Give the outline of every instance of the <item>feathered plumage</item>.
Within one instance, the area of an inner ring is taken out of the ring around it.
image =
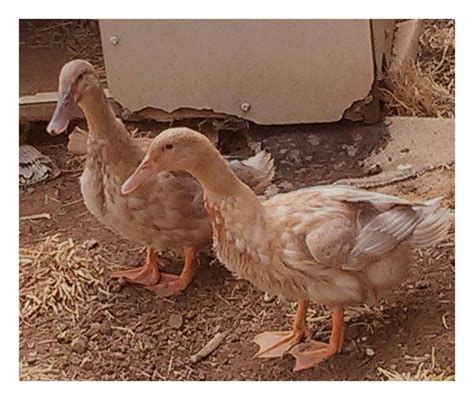
[[[82,109],[87,120],[89,131],[85,169],[81,177],[81,190],[86,207],[101,222],[130,240],[149,247],[145,268],[115,272],[112,276],[125,278],[151,287],[162,297],[180,292],[190,281],[195,265],[193,261],[196,254],[211,242],[211,225],[203,204],[201,186],[189,173],[177,171],[162,173],[151,177],[144,186],[130,196],[123,196],[120,191],[121,185],[140,163],[151,140],[146,138],[132,138],[123,123],[115,117],[92,66],[83,60],[76,60],[64,65],[60,77],[60,94],[57,108],[48,128],[49,132],[56,134],[66,129],[71,107],[76,104]],[[231,161],[230,166],[238,175],[259,193],[271,182],[274,172],[273,161],[269,155],[260,153],[244,161]],[[172,251],[186,256],[184,278],[157,272],[157,259],[152,249]]]
[[[383,292],[401,283],[407,274],[411,259],[411,248],[433,245],[446,235],[450,222],[448,210],[442,207],[439,198],[421,202],[413,202],[393,196],[342,186],[317,186],[277,195],[263,202],[237,177],[218,152],[204,136],[188,129],[170,129],[155,138],[141,166],[125,183],[122,190],[127,193],[141,184],[140,168],[145,167],[155,171],[179,168],[192,174],[203,185],[205,206],[212,220],[214,248],[219,259],[236,275],[247,280],[262,290],[284,296],[291,300],[298,300],[300,305],[292,332],[267,332],[257,336],[255,340],[261,347],[258,357],[279,357],[289,351],[297,360],[295,369],[309,368],[341,350],[343,341],[343,307],[350,304],[376,301]],[[313,341],[297,345],[306,334],[305,315],[309,300],[333,307],[333,329],[329,343]]]

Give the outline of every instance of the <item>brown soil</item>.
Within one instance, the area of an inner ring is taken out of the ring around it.
[[[68,311],[39,313],[28,319],[20,319],[20,379],[71,380],[384,380],[377,367],[400,372],[416,372],[420,363],[433,374],[454,375],[454,233],[437,246],[418,251],[410,279],[375,308],[362,306],[346,310],[346,338],[343,352],[313,370],[293,374],[293,359],[289,357],[271,361],[252,358],[257,349],[251,338],[265,330],[282,330],[290,327],[295,305],[279,298],[265,303],[263,294],[246,282],[237,280],[209,256],[202,256],[200,268],[195,279],[183,294],[175,298],[161,300],[145,288],[109,281],[105,275],[94,277],[103,282],[103,287],[91,288],[94,296],[75,319]],[[65,137],[51,138],[37,132],[34,145],[41,151],[55,160],[64,172],[58,179],[20,191],[20,212],[22,216],[49,212],[52,218],[20,221],[20,244],[22,248],[33,248],[56,233],[62,241],[71,238],[78,247],[84,241],[94,239],[99,243],[84,254],[100,263],[100,270],[107,270],[111,264],[138,265],[143,258],[136,243],[130,243],[99,224],[87,211],[82,203],[78,183],[80,164],[65,149]],[[294,127],[296,131],[306,130],[307,135],[293,134],[280,128],[262,128],[268,136],[263,137],[260,128],[251,127],[250,143],[260,143],[271,151],[277,162],[277,187],[285,191],[321,181],[328,181],[357,174],[358,166],[372,149],[383,146],[384,136],[369,127],[348,125],[338,126],[348,134],[330,135],[331,127],[316,128],[312,126]],[[409,181],[378,189],[415,199],[443,195],[447,205],[454,209],[454,170],[438,170]],[[329,313],[314,303],[309,314],[309,327],[315,338],[327,340],[329,332]],[[230,331],[222,345],[207,358],[193,365],[188,357],[200,350],[218,332]],[[166,270],[178,272],[181,261],[166,256]],[[244,140],[241,148],[222,143],[228,152],[249,152]],[[171,314],[177,314],[183,318],[182,326],[170,324]],[[305,146],[308,137],[321,142],[319,146]],[[78,338],[88,345],[83,354],[72,349],[82,350]],[[98,330],[99,323],[106,327]]]

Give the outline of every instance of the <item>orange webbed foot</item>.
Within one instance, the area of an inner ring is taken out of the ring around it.
[[[260,347],[259,351],[255,355],[256,358],[279,358],[284,356],[290,349],[301,341],[304,336],[304,332],[294,331],[282,331],[278,332],[265,332],[258,335],[254,338],[254,342]]]
[[[333,355],[337,353],[337,348],[328,343],[321,342],[311,340],[313,341],[298,344],[298,345],[293,347],[290,351],[289,354],[296,358],[296,362],[294,367],[294,371],[298,371],[306,369],[311,368],[319,364]]]
[[[160,280],[160,275],[158,259],[154,250],[150,248],[147,248],[147,255],[145,264],[143,266],[135,268],[121,269],[110,273],[110,278],[123,278],[128,281],[134,283],[149,286],[158,284]]]
[[[149,285],[145,287],[148,289],[154,291],[157,296],[163,298],[172,296],[177,295],[185,289],[189,285],[181,277],[180,275],[176,275],[164,273],[161,273],[160,279],[157,285]]]
[[[283,357],[291,348],[299,343],[307,334],[307,329],[305,319],[307,309],[309,302],[307,299],[298,301],[298,306],[292,331],[268,332],[261,333],[254,338],[254,342],[261,347],[255,356],[257,358],[276,358]]]
[[[289,352],[296,360],[294,371],[298,371],[314,367],[342,350],[343,344],[343,307],[335,307],[332,312],[332,329],[329,343],[311,340],[311,341],[299,344],[293,347]]]
[[[195,261],[195,251],[191,248],[185,248],[184,252],[185,256],[185,261],[182,273],[179,276],[171,274],[161,273],[159,282],[155,285],[146,286],[147,288],[154,291],[158,297],[163,298],[176,295],[183,291],[191,282],[198,264]]]

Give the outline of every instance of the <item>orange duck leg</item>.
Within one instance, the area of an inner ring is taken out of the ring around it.
[[[156,285],[160,280],[161,274],[159,270],[159,267],[157,255],[155,251],[152,247],[147,247],[147,253],[146,260],[144,265],[140,267],[131,269],[122,269],[111,273],[110,276],[112,278],[123,278],[130,282],[148,286]]]
[[[148,289],[152,290],[160,297],[167,297],[179,294],[182,291],[187,287],[192,280],[197,267],[196,256],[196,252],[194,248],[188,247],[184,249],[184,254],[185,260],[183,269],[180,275],[177,275],[162,273],[158,284],[146,286]]]
[[[342,307],[335,307],[332,312],[332,329],[329,343],[321,342],[312,340],[309,342],[299,344],[291,349],[289,353],[297,360],[293,371],[297,371],[313,367],[337,353],[341,351],[343,346],[343,314],[344,312]]]
[[[254,338],[254,342],[259,345],[260,349],[254,357],[261,358],[276,358],[283,357],[291,348],[299,343],[307,335],[306,320],[306,314],[309,303],[309,300],[300,300],[298,303],[297,313],[295,319],[292,331],[265,332],[258,335]]]

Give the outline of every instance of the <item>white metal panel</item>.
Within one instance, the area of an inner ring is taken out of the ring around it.
[[[182,108],[203,109],[240,116],[264,124],[277,124],[337,121],[354,101],[364,98],[370,91],[374,78],[374,72],[370,26],[369,20],[101,20],[100,24],[109,89],[116,100],[131,111],[152,107],[170,112]],[[250,109],[245,113],[241,108],[242,103],[250,103]]]

